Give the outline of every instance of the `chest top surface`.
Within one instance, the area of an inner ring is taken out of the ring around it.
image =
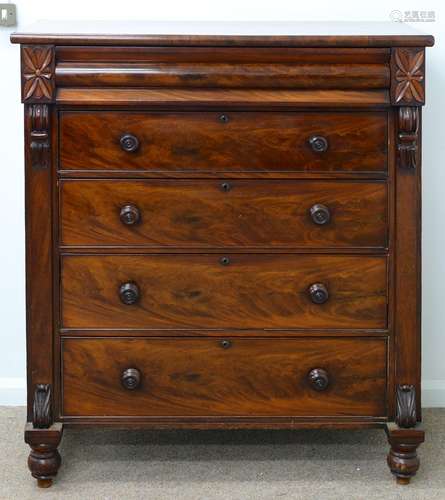
[[[354,22],[178,22],[108,21],[39,21],[22,32],[12,34],[11,39],[13,43],[34,43],[108,45],[164,45],[255,46],[324,47],[329,46],[352,47],[433,46],[434,37],[422,33],[403,23],[381,22],[358,23]]]

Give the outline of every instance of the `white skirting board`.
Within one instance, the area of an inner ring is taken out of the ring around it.
[[[0,376],[0,405],[7,406],[17,406],[26,405],[27,390],[26,389],[26,378],[15,378],[9,377],[1,378]]]
[[[0,406],[20,406],[26,404],[26,378],[0,378]],[[424,380],[422,383],[422,407],[445,407],[445,380]]]
[[[429,407],[438,408],[445,408],[445,380],[422,380],[422,407],[429,408]]]

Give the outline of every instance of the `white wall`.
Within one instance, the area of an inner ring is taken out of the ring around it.
[[[435,11],[436,22],[427,24],[413,23],[414,27],[436,36],[436,47],[427,50],[427,104],[424,109],[423,190],[423,406],[445,406],[445,305],[441,304],[444,296],[445,258],[441,256],[445,243],[444,221],[445,217],[445,166],[443,162],[445,155],[445,51],[440,34],[445,34],[445,8],[442,1],[400,2],[381,0],[365,3],[342,0],[333,1],[301,2],[294,0],[275,0],[271,3],[257,0],[166,0],[162,2],[129,0],[81,0],[66,2],[62,0],[16,0],[19,23],[13,30],[19,30],[38,19],[125,19],[171,20],[329,20],[388,21],[392,10],[408,11],[413,10]],[[23,155],[22,107],[19,94],[19,48],[9,44],[10,29],[0,28],[0,104],[1,180],[0,184],[1,216],[1,234],[5,236],[0,246],[0,404],[25,404],[25,343]]]

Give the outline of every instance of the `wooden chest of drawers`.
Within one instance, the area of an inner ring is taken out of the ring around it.
[[[324,34],[332,25],[259,25],[260,34],[242,32],[257,28],[219,28],[209,36],[202,24],[164,33],[158,25],[148,25],[131,35],[124,27],[120,34],[60,34],[43,25],[34,33],[13,34],[12,41],[21,44],[23,98],[25,113],[28,345],[28,420],[24,438],[32,448],[28,467],[41,486],[49,486],[60,465],[59,444],[64,426],[89,425],[165,428],[224,428],[385,427],[391,447],[387,462],[400,483],[407,483],[420,466],[415,450],[424,438],[420,423],[420,131],[425,79],[424,50],[434,39],[391,25],[378,34],[371,25],[360,35]]]

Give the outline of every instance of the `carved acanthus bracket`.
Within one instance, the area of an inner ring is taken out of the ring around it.
[[[34,396],[33,409],[33,428],[49,428],[52,423],[51,398],[51,386],[48,384],[37,384],[35,388]]]
[[[391,101],[393,105],[423,105],[425,101],[424,79],[425,61],[425,57],[424,48],[393,48],[391,58]]]
[[[29,105],[30,132],[29,145],[31,166],[35,169],[44,169],[49,168],[51,159],[50,156],[50,124],[49,109],[48,105],[43,104]]]
[[[414,385],[398,385],[396,391],[396,416],[395,420],[398,426],[402,428],[410,428],[415,426],[417,422],[416,411],[416,393]]]
[[[419,111],[417,107],[400,107],[398,110],[398,129],[397,142],[398,164],[400,168],[416,169],[417,164],[419,145]]]
[[[55,55],[53,46],[37,45],[24,45],[21,49],[22,96],[22,101],[26,103],[39,102],[53,102],[55,91]]]

